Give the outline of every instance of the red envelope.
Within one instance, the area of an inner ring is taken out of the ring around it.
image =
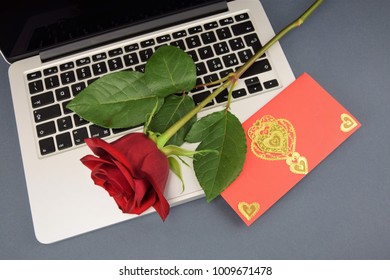
[[[306,72],[247,120],[243,124],[247,139],[247,157],[241,174],[221,195],[237,213],[248,226],[262,215],[338,146],[361,126],[359,122],[312,78]]]

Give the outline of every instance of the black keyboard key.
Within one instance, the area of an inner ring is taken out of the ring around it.
[[[216,99],[217,103],[220,103],[227,102],[228,98],[228,90],[226,89],[224,90],[219,94],[217,95]]]
[[[258,78],[257,77],[253,77],[246,80],[245,79],[245,83],[248,89],[249,93],[253,93],[257,92],[262,91],[262,87],[260,82]]]
[[[186,42],[189,49],[192,49],[200,46],[201,44],[200,38],[196,35],[194,36],[193,36],[186,38]]]
[[[123,64],[121,58],[119,57],[117,58],[113,58],[115,59],[108,60],[108,64],[110,71],[113,71],[118,70],[122,68],[123,68]]]
[[[193,94],[192,97],[195,104],[197,105],[205,99],[211,94],[209,91],[204,91],[206,92],[197,93]],[[214,105],[214,100],[211,100],[205,107]]]
[[[241,77],[244,78],[252,76],[258,74],[268,71],[270,71],[272,68],[267,59],[264,59],[257,61],[248,69],[247,69]]]
[[[60,85],[58,76],[51,76],[47,78],[46,77],[44,81],[45,83],[46,89],[51,89],[59,86]]]
[[[203,75],[207,73],[207,70],[205,64],[202,62],[196,64],[197,76],[199,76]]]
[[[31,73],[27,74],[27,78],[29,81],[40,78],[42,77],[42,73],[39,71],[38,71]]]
[[[54,67],[47,68],[43,70],[44,75],[46,76],[51,75],[57,73],[58,73],[58,69],[55,65]]]
[[[233,69],[226,69],[220,72],[219,73],[220,77],[222,78],[227,77],[232,71],[233,73]]]
[[[57,89],[56,88],[55,92],[57,100],[58,101],[60,101],[68,99],[71,97],[70,91],[68,87],[65,87]]]
[[[56,131],[55,125],[54,121],[50,121],[42,124],[37,125],[36,128],[37,136],[40,137],[44,137],[55,133]]]
[[[206,59],[210,58],[214,56],[213,50],[212,50],[211,46],[207,46],[205,47],[199,48],[198,51],[199,55],[202,59]]]
[[[233,53],[231,54],[229,54],[222,57],[222,59],[226,67],[231,67],[236,65],[240,63],[239,62],[237,56]]]
[[[241,49],[245,47],[245,45],[242,39],[240,38],[236,38],[229,40],[229,44],[231,48],[233,51]]]
[[[174,46],[180,48],[180,49],[185,51],[186,49],[186,48],[185,44],[183,40],[176,40],[178,41],[174,41],[169,44],[172,46]]]
[[[32,107],[35,108],[36,108],[53,103],[54,101],[54,97],[52,92],[50,91],[37,95],[35,95],[31,97]]]
[[[225,42],[221,42],[214,44],[213,47],[215,51],[216,54],[218,55],[225,54],[229,52],[230,52],[230,50],[227,43]]]
[[[222,40],[228,39],[232,37],[232,34],[229,28],[227,27],[222,27],[224,28],[217,29],[216,32],[219,39]]]
[[[259,78],[257,77],[251,77],[253,78],[246,79],[245,82],[246,86],[249,87],[255,85],[260,84]]]
[[[76,65],[78,66],[82,66],[90,63],[91,61],[89,57],[87,57],[80,59],[76,60]]]
[[[187,36],[187,32],[185,30],[181,30],[181,31],[174,32],[172,35],[174,39],[182,38],[183,37]]]
[[[107,57],[106,53],[102,52],[104,53],[100,53],[92,56],[92,59],[94,62],[103,60],[107,58]]]
[[[223,66],[221,59],[218,57],[211,59],[206,62],[210,71],[212,72],[220,70],[224,67]]]
[[[61,150],[72,147],[73,144],[72,143],[71,136],[69,132],[65,132],[67,133],[60,134],[56,136],[56,141],[58,150]]]
[[[155,44],[155,40],[153,39],[150,39],[143,41],[140,43],[142,48],[151,47],[149,46],[154,46]]]
[[[123,52],[121,48],[115,48],[117,49],[110,50],[108,53],[109,57],[112,57],[117,56],[122,54]]]
[[[258,34],[253,33],[245,36],[244,35],[244,39],[247,45],[247,46],[252,47],[253,51],[256,52],[262,48],[262,44],[261,44],[259,39],[257,35]]]
[[[58,119],[57,120],[57,126],[60,132],[61,131],[67,130],[73,127],[73,124],[70,116],[66,116],[66,117]]]
[[[209,32],[202,33],[201,36],[202,40],[204,44],[208,44],[216,42],[216,40],[217,40],[214,32],[212,31],[207,31]]]
[[[248,90],[250,94],[262,91],[263,89],[260,83],[259,84],[253,85],[249,87],[248,86]]]
[[[241,14],[237,15],[234,17],[237,22],[249,19],[249,15],[246,13]]]
[[[31,94],[33,94],[43,91],[43,82],[41,80],[37,80],[37,81],[30,82],[28,85],[30,93]]]
[[[139,45],[136,43],[132,44],[131,44],[124,47],[125,52],[132,52],[139,49]]]
[[[273,88],[279,86],[279,84],[277,80],[276,79],[272,79],[272,80],[267,81],[263,83],[264,87],[267,89]]]
[[[89,123],[88,121],[79,116],[75,114],[73,117],[75,125],[77,126],[81,126]]]
[[[236,24],[231,27],[234,35],[241,35],[246,33],[253,32],[254,31],[254,27],[251,21],[244,21],[246,22],[241,22],[243,23]]]
[[[81,92],[86,86],[84,82],[78,82],[80,83],[73,84],[71,87],[73,96],[75,96]]]
[[[195,34],[203,31],[202,26],[194,26],[196,27],[192,27],[188,29],[189,34]]]
[[[41,155],[47,155],[51,153],[55,152],[55,148],[54,139],[50,137],[39,141],[39,143],[40,151]]]
[[[109,129],[108,128],[104,128],[96,125],[91,125],[89,128],[91,137],[94,137],[101,138],[109,136],[111,134]]]
[[[89,137],[88,134],[87,128],[83,127],[72,131],[73,139],[75,144],[78,145],[83,144],[85,139]]]
[[[246,92],[246,91],[243,87],[242,89],[233,90],[232,95],[233,98],[238,98],[243,97],[248,94]]]
[[[211,74],[204,76],[204,83],[207,84],[211,83],[215,81],[219,80],[219,76],[217,74],[213,73],[214,74]],[[213,87],[219,84],[213,84],[215,85],[210,85],[207,87]]]
[[[36,110],[33,112],[34,116],[34,119],[36,123],[39,123],[53,118],[58,117],[61,115],[61,111],[59,103],[48,107],[43,108]]]
[[[208,30],[216,28],[219,26],[217,22],[215,21],[213,22],[212,22],[204,24],[205,31],[206,30]]]
[[[75,75],[73,71],[67,71],[69,72],[65,72],[60,75],[62,84],[65,85],[71,83],[72,83],[76,80]]]
[[[142,65],[138,65],[135,67],[135,71],[137,71],[142,73],[146,72],[145,71],[146,64],[140,64]]]
[[[156,38],[157,42],[157,43],[161,44],[162,43],[167,42],[171,40],[171,36],[168,34],[164,35],[163,35]]]
[[[227,25],[234,23],[234,21],[232,17],[227,17],[229,18],[222,19],[218,22],[222,25],[220,26]]]
[[[148,49],[141,50],[139,54],[140,56],[140,58],[142,62],[146,62],[152,55],[153,54],[153,50],[152,48],[148,48]]]
[[[92,68],[94,75],[99,75],[104,74],[108,71],[107,68],[106,63],[104,62],[101,62],[97,63],[93,65],[92,64]]]
[[[249,49],[245,49],[247,50],[243,50],[239,52],[238,53],[239,58],[241,62],[241,63],[245,63],[246,62],[252,57],[254,53]]]
[[[60,70],[63,71],[64,71],[74,68],[74,63],[72,62],[66,62],[68,63],[64,63],[60,65]]]
[[[126,55],[125,54],[124,59],[125,64],[127,67],[138,64],[139,62],[139,61],[138,57],[136,53],[131,53]]]
[[[86,79],[91,77],[92,76],[91,71],[89,66],[85,66],[76,70],[77,78],[80,80]]]

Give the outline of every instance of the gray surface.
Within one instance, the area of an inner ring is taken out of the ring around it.
[[[367,1],[363,0],[325,0],[324,4],[308,22],[281,42],[296,76],[307,71],[342,104],[361,121],[362,127],[325,160],[260,219],[248,228],[221,198],[207,205],[203,199],[173,208],[166,222],[162,223],[157,215],[151,215],[109,227],[50,245],[42,245],[35,240],[28,203],[7,76],[7,64],[0,60],[0,152],[1,158],[0,179],[0,259],[226,259],[390,259],[390,151],[389,147],[390,131],[387,119],[389,115],[390,87],[389,22],[390,0]],[[312,0],[264,0],[263,3],[275,30],[279,30],[311,4]]]

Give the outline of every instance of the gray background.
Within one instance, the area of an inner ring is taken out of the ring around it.
[[[389,147],[390,61],[390,0],[325,0],[325,4],[301,27],[280,41],[296,77],[307,71],[362,123],[362,127],[337,149],[272,208],[250,227],[246,227],[226,203],[220,198],[209,204],[202,199],[173,208],[166,222],[162,223],[157,215],[151,215],[102,229],[50,245],[43,245],[35,240],[23,172],[7,75],[8,64],[0,59],[0,259],[270,259],[390,259],[390,151]],[[292,20],[311,4],[313,0],[264,0],[263,4],[276,32]]]

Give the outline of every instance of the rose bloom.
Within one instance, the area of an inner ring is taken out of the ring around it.
[[[91,176],[95,184],[104,188],[115,201],[123,213],[140,214],[149,208],[153,206],[164,221],[169,213],[169,205],[163,194],[165,189],[169,173],[169,163],[167,157],[158,149],[156,144],[143,133],[132,133],[126,135],[111,143],[98,138],[88,138],[84,140],[96,156],[92,155],[88,155],[82,158],[81,162],[91,170]]]

